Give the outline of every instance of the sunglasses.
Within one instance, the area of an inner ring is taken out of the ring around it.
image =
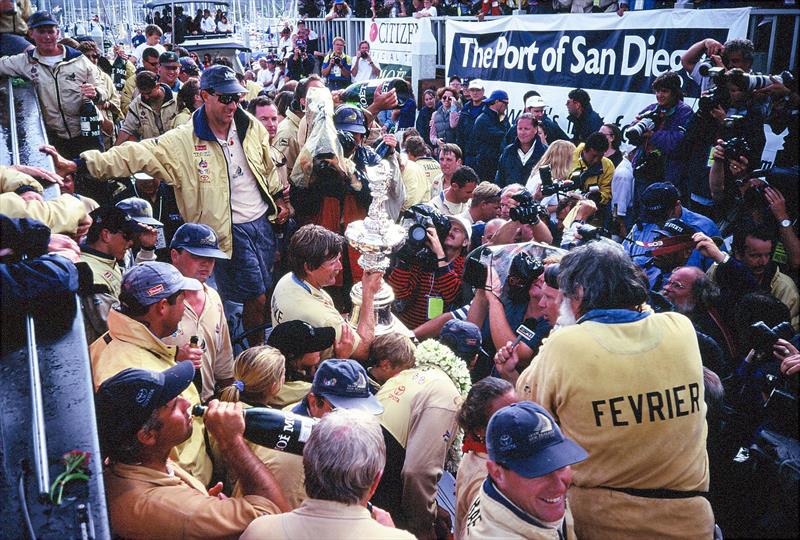
[[[213,90],[209,90],[208,93],[217,97],[219,102],[226,105],[233,103],[239,103],[241,99],[241,95],[236,93],[232,94],[216,94]]]

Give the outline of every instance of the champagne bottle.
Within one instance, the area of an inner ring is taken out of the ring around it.
[[[100,136],[100,127],[101,123],[98,110],[97,109],[90,99],[86,98],[83,103],[80,110],[80,135],[84,137],[91,137],[96,138]]]
[[[112,66],[113,82],[115,87],[117,91],[121,92],[123,90],[126,80],[127,71],[126,66],[126,61],[123,57],[117,56]]]
[[[195,373],[194,375],[193,382],[198,392],[202,396],[202,390],[203,386],[202,371],[201,369],[195,369]],[[190,337],[190,346],[196,349],[199,345],[199,337],[195,335]]]
[[[396,108],[401,108],[409,98],[411,100],[411,89],[408,83],[402,78],[388,78],[384,79],[376,79],[354,83],[350,85],[341,92],[340,97],[341,101],[345,103],[353,103],[359,105],[363,108],[367,108],[373,103],[376,92],[385,93],[395,89],[398,103]]]
[[[302,455],[304,446],[317,420],[287,411],[261,407],[243,409],[245,424],[244,438],[253,443],[272,449]],[[207,407],[197,404],[191,411],[194,416],[203,416]]]
[[[376,148],[375,151],[381,158],[385,158],[386,156],[390,154],[393,149],[383,141],[381,141]],[[397,130],[397,123],[395,123],[387,130],[387,134],[395,134]]]

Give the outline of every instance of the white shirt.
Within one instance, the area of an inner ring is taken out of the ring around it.
[[[434,5],[429,8],[424,8],[414,13],[413,16],[414,18],[429,17],[437,17],[437,9]]]
[[[354,64],[358,66],[356,75],[352,75],[352,82],[361,82],[376,78],[372,73],[372,65],[366,60],[360,57],[360,54]],[[380,70],[381,68],[380,64],[373,60],[374,66]]]
[[[155,45],[149,45],[146,41],[135,48],[131,56],[136,57],[137,66],[142,66],[142,55],[145,49],[149,48],[153,48],[157,50],[159,55],[166,51],[166,50],[160,43]]]
[[[257,83],[269,90],[274,90],[274,81],[277,69],[271,70],[269,68],[265,68],[258,71],[257,79]]]
[[[210,17],[204,17],[201,19],[200,28],[202,32],[207,33],[212,33],[216,32],[216,24],[213,17],[209,16]]]
[[[232,223],[237,224],[246,223],[254,221],[260,217],[267,211],[268,207],[259,190],[257,181],[249,166],[236,130],[235,124],[231,122],[227,140],[217,139],[223,149],[228,166],[228,172],[230,180],[230,199],[232,214]]]
[[[454,203],[447,200],[445,196],[446,190],[440,192],[437,196],[433,197],[428,203],[441,213],[447,216],[456,216],[464,213],[469,207],[470,201],[463,203]]]

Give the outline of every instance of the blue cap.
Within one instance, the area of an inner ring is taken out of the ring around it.
[[[199,69],[197,65],[193,59],[187,56],[188,57],[180,57],[179,62],[181,67],[181,71],[189,75],[195,75],[199,74]]]
[[[30,16],[27,22],[28,28],[32,29],[37,28],[43,26],[58,26],[58,23],[53,17],[49,11],[37,11]]]
[[[214,65],[205,69],[202,74],[200,80],[200,88],[203,90],[212,90],[217,94],[240,94],[248,91],[239,84],[238,80],[234,71],[230,67],[222,65]]]
[[[193,255],[201,257],[208,257],[224,259],[229,259],[229,256],[219,249],[218,240],[216,233],[210,226],[203,224],[189,223],[185,223],[178,228],[173,237],[170,244],[170,249],[184,249]]]
[[[157,227],[163,227],[163,223],[153,218],[152,208],[149,202],[143,199],[135,197],[129,197],[118,202],[115,206],[119,209],[123,211],[136,222]]]
[[[98,389],[95,396],[95,406],[100,440],[112,443],[122,437],[133,435],[142,427],[156,409],[163,406],[181,394],[192,382],[194,374],[193,362],[186,360],[160,372],[134,368],[128,368],[114,375],[103,382]]]
[[[352,105],[342,105],[336,109],[333,119],[336,129],[341,131],[365,134],[367,130],[365,123],[365,118],[362,110],[356,106]]]
[[[376,415],[381,414],[385,408],[370,392],[367,373],[364,367],[355,360],[347,359],[329,359],[320,364],[312,382],[311,393],[324,397],[335,407],[340,408],[361,410]]]
[[[166,51],[161,53],[159,57],[159,63],[163,65],[163,64],[174,63],[179,63],[180,61],[179,57],[177,53],[173,51]]]
[[[466,321],[454,319],[446,322],[441,331],[439,341],[451,349],[460,354],[474,355],[481,351],[482,339],[480,328],[476,324]]]
[[[666,182],[657,182],[649,185],[642,193],[640,200],[642,221],[651,223],[665,220],[679,199],[680,195],[679,191],[673,184]]]
[[[564,437],[555,421],[548,411],[539,405],[529,401],[522,401],[507,406],[497,411],[489,421],[486,434],[486,440],[489,458],[496,463],[501,465],[526,478],[541,477],[566,466],[585,460],[588,456],[587,452],[576,443]]]
[[[490,96],[484,99],[483,103],[492,103],[499,100],[509,102],[509,97],[506,91],[500,90],[494,90],[490,95]]]
[[[135,265],[123,275],[122,292],[129,294],[135,298],[137,302],[143,306],[148,306],[171,296],[181,290],[187,290],[194,291],[202,289],[202,284],[196,279],[185,277],[173,266],[167,263],[150,261]]]
[[[118,232],[134,233],[140,229],[136,226],[136,222],[123,210],[116,207],[106,207],[102,206],[95,209],[89,214],[93,221],[91,225],[92,229],[106,229],[113,233]]]

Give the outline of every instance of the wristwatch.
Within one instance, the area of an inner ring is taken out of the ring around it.
[[[784,219],[779,222],[780,227],[785,228],[791,227],[792,225],[792,221],[789,219]]]

